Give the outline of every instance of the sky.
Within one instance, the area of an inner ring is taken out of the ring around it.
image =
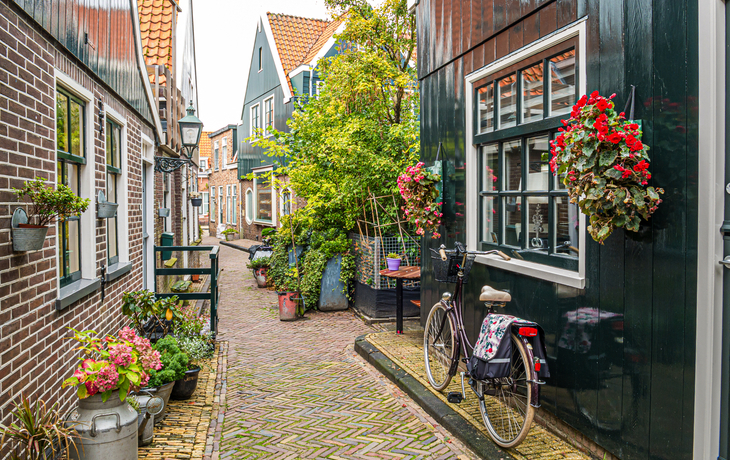
[[[239,124],[257,23],[261,15],[270,12],[310,18],[329,19],[324,0],[194,0],[194,18],[198,88],[199,117],[204,124],[204,131],[215,131],[229,124]]]

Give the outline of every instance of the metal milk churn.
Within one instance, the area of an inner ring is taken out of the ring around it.
[[[75,460],[138,460],[138,413],[125,401],[120,401],[118,391],[114,391],[107,401],[103,402],[100,394],[79,400],[79,407],[70,415],[69,422],[75,423],[75,428],[81,437],[76,442],[77,449],[71,449],[71,458]]]

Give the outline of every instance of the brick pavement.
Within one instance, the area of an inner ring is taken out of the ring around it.
[[[279,322],[276,293],[256,288],[251,271],[246,268],[247,254],[221,245],[221,265],[223,272],[220,280],[219,339],[228,342],[228,369],[224,380],[225,412],[219,452],[213,450],[212,460],[248,458],[293,459],[355,459],[378,458],[471,459],[475,456],[437,424],[409,398],[366,363],[353,350],[354,338],[372,330],[350,312],[326,313],[307,313],[307,319],[289,323]]]

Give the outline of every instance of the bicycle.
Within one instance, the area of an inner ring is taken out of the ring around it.
[[[459,404],[465,396],[464,377],[469,375],[469,384],[479,400],[479,406],[483,421],[494,442],[504,448],[511,448],[521,443],[527,435],[539,404],[538,373],[543,360],[535,358],[531,342],[532,338],[539,335],[536,327],[510,327],[509,334],[512,344],[509,360],[509,369],[506,377],[490,378],[480,380],[471,375],[467,364],[467,372],[460,372],[462,393],[454,392],[448,394],[448,401]],[[508,261],[510,257],[498,250],[467,252],[464,246],[457,242],[454,250],[446,250],[443,244],[438,251],[431,249],[436,281],[456,283],[454,293],[444,292],[441,301],[435,304],[428,316],[424,333],[424,355],[426,371],[429,382],[436,391],[444,390],[456,374],[459,366],[461,353],[466,357],[461,359],[466,365],[471,357],[469,349],[474,350],[465,333],[463,322],[463,303],[462,290],[476,255],[497,255]],[[489,314],[496,314],[495,307],[502,307],[512,299],[509,293],[484,286],[479,300],[486,302]],[[493,396],[488,402],[484,396]]]

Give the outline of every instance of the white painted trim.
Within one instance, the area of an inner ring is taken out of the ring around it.
[[[279,196],[279,213],[282,217],[285,216],[284,212],[284,208],[285,202],[283,197],[284,193],[290,193],[290,215],[293,211],[294,194],[291,187],[286,187],[280,191]],[[283,226],[283,222],[280,222],[280,226]]]
[[[251,211],[253,215],[250,219],[248,213],[249,210],[248,205],[248,201],[246,197],[250,191],[252,198],[252,206],[255,206],[254,201],[255,197],[253,191],[251,187],[248,187],[244,195],[245,204],[245,208],[244,217],[247,224],[247,225],[251,225],[253,222],[253,216],[255,216],[255,209],[252,209]]]
[[[256,168],[252,168],[252,173],[254,173],[253,185],[254,195],[254,211],[253,222],[262,225],[277,227],[277,221],[276,204],[274,201],[277,196],[273,178],[271,181],[271,191],[272,201],[271,206],[272,214],[272,218],[271,222],[258,220],[256,217],[257,213],[258,201],[256,193],[257,188],[256,186],[257,182],[256,173],[259,172],[273,171],[273,166],[267,166]]]
[[[583,18],[484,67],[476,70],[465,77],[465,130],[466,164],[478,165],[478,149],[473,143],[473,115],[474,83],[486,76],[492,74],[574,37],[578,37],[579,45],[578,59],[580,72],[579,83],[579,94],[586,94],[586,18]],[[497,268],[581,289],[585,287],[585,249],[586,218],[581,212],[580,219],[579,246],[582,250],[579,257],[579,268],[577,272],[557,268],[541,264],[514,259],[508,261],[482,256],[476,258],[477,262]],[[467,198],[467,209],[478,209],[478,198],[477,193],[478,171],[476,167],[467,168],[466,180]],[[467,247],[477,248],[478,212],[468,212],[466,217]]]
[[[97,191],[95,185],[95,171],[96,153],[94,119],[95,115],[94,108],[94,97],[92,92],[59,70],[54,68],[54,121],[56,116],[55,111],[55,101],[57,97],[57,88],[60,86],[85,102],[85,152],[86,164],[79,167],[80,183],[79,193],[81,197],[92,199],[89,208],[80,217],[81,246],[80,244],[81,257],[80,264],[81,278],[94,280],[97,276],[96,271],[96,246],[95,242],[96,228],[96,212],[95,207]],[[57,227],[56,248],[60,248],[60,242],[58,238],[60,234]],[[54,152],[57,151],[56,139],[54,135]],[[57,262],[57,272],[60,280],[60,267]],[[86,247],[86,242],[93,242]],[[57,288],[60,293],[60,282]],[[56,177],[56,186],[59,181]],[[88,239],[84,238],[85,234]]]
[[[346,25],[344,19],[333,34],[310,62],[310,66],[316,67],[319,60],[326,55],[329,50],[336,44],[335,36],[341,34],[344,30]]]
[[[146,253],[147,271],[146,270],[147,285],[148,289],[152,290],[154,286],[155,252],[154,254],[155,236],[155,224],[156,212],[154,207],[155,191],[154,156],[154,142],[147,136],[142,133],[142,161],[141,168],[147,171],[145,187],[146,185],[145,200],[147,201],[140,206],[141,213],[146,209],[148,215],[143,220],[144,226],[142,231],[148,234]]]
[[[306,64],[302,64],[290,72],[288,75],[290,79],[303,72],[312,70],[310,66]]]
[[[263,15],[261,16],[262,22],[267,39],[269,43],[275,66],[281,85],[284,96],[283,103],[288,103],[292,96],[286,77],[278,50],[276,41],[274,39],[270,24],[267,16]]]
[[[252,113],[254,108],[258,108],[258,114],[259,112],[258,121],[259,125],[256,129],[261,129],[261,125],[262,125],[261,121],[262,119],[260,103],[257,103],[250,106],[249,121],[249,137],[253,138],[254,136],[254,128],[252,123],[253,119]]]
[[[266,102],[271,100],[271,111],[272,115],[271,120],[271,128],[276,130],[275,123],[275,106],[274,95],[271,95],[263,100],[263,104],[264,110],[263,114],[264,126],[264,137],[269,137],[273,135],[273,132],[268,132],[268,127],[266,119]]]
[[[137,1],[130,0],[130,4],[133,16],[134,37],[136,50],[137,62],[138,67],[150,108],[153,119],[153,124],[157,131],[158,139],[164,139],[164,133],[159,115],[159,109],[156,105],[147,71],[146,63],[144,59],[144,53],[141,40],[140,21]]]
[[[117,198],[118,204],[116,221],[117,223],[117,254],[120,263],[125,263],[130,261],[129,252],[129,200],[128,195],[129,191],[128,182],[129,162],[127,122],[123,116],[105,103],[104,108],[105,116],[109,118],[120,126],[120,150],[119,154],[121,171],[117,185]],[[109,219],[105,219],[107,243],[108,244],[109,227],[108,229]],[[106,134],[103,138],[105,155],[106,153]],[[105,124],[105,134],[107,128]],[[107,249],[107,259],[108,257],[108,247]]]
[[[699,68],[703,69],[699,74],[699,141],[698,202],[703,204],[698,207],[698,224],[697,307],[696,327],[693,459],[716,459],[719,454],[722,353],[723,293],[723,267],[717,263],[723,258],[723,241],[719,231],[724,217],[725,125],[725,3],[721,0],[710,0],[698,2],[698,14]]]

